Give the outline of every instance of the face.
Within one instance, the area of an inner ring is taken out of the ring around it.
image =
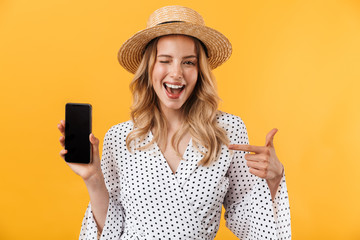
[[[198,77],[198,57],[196,54],[196,50],[194,41],[192,38],[182,35],[170,35],[168,36],[164,36],[159,39],[157,45],[157,53],[156,60],[152,74],[152,83],[160,104],[162,112],[177,111],[182,107],[193,91]]]

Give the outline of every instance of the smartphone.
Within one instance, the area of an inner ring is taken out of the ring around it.
[[[65,156],[65,162],[78,163],[89,164],[92,160],[92,151],[89,136],[92,131],[92,107],[90,104],[74,103],[66,103],[65,126],[65,149],[68,151]]]

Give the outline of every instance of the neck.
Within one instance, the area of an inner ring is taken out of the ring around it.
[[[165,118],[168,128],[168,133],[170,133],[174,132],[179,129],[181,125],[183,122],[184,118],[183,114],[181,110],[177,110],[167,109],[166,110],[162,110],[162,112]]]

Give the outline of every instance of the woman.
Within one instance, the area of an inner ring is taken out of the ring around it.
[[[240,118],[217,110],[218,98],[211,70],[225,62],[231,56],[231,45],[227,38],[217,31],[205,26],[202,17],[192,9],[179,6],[168,6],[157,10],[150,16],[147,28],[137,33],[122,45],[118,55],[120,64],[129,71],[135,74],[130,86],[133,94],[133,102],[130,121],[113,126],[105,135],[101,165],[99,155],[99,140],[91,134],[90,138],[93,148],[93,161],[90,165],[68,164],[74,172],[81,176],[86,184],[90,197],[90,203],[85,215],[79,239],[214,239],[219,226],[222,204],[226,210],[225,216],[227,227],[241,239],[291,239],[289,205],[283,167],[276,156],[273,141],[276,129],[268,133],[265,146],[248,146],[248,139],[245,125]],[[63,134],[65,124],[62,120],[58,127]],[[64,158],[67,151],[63,149],[59,154]],[[59,140],[64,147],[64,135]],[[245,154],[245,150],[256,154]]]

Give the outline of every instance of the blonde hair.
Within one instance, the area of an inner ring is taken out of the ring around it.
[[[206,50],[198,39],[191,37],[194,41],[198,59],[198,77],[195,88],[187,100],[181,108],[184,118],[182,125],[174,134],[171,140],[172,146],[181,158],[178,147],[181,138],[188,132],[191,134],[194,145],[199,151],[198,143],[206,148],[206,152],[200,152],[204,155],[197,165],[209,166],[216,161],[221,150],[221,145],[229,143],[225,130],[218,125],[216,117],[219,99],[216,89],[216,83],[208,62],[205,50]],[[159,142],[159,139],[167,139],[167,124],[160,109],[158,98],[152,86],[151,74],[153,70],[156,59],[158,37],[149,43],[145,51],[141,62],[130,85],[130,89],[133,95],[133,103],[131,109],[131,119],[134,124],[134,128],[128,135],[126,139],[126,144],[129,151],[131,151],[130,145],[134,142],[136,148],[140,150],[145,150],[155,142]],[[152,129],[153,137],[151,142],[140,147],[140,144]]]

